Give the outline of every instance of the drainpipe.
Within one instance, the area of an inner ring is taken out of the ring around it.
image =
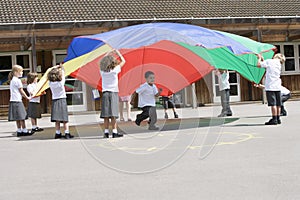
[[[37,63],[36,48],[36,37],[33,31],[31,40],[32,54],[32,64],[33,64],[32,68],[32,72],[36,72]]]

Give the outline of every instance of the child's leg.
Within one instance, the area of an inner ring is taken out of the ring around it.
[[[64,129],[65,133],[70,133],[69,130],[69,126],[68,122],[63,122]]]
[[[221,90],[223,91],[220,91],[220,95],[221,99],[222,110],[221,113],[225,113],[226,111],[226,95],[225,90]]]
[[[124,103],[123,102],[119,102],[119,106],[120,116],[120,120],[123,121],[124,121],[123,111]]]
[[[70,134],[69,127],[69,126],[68,122],[63,122],[64,129],[65,135],[65,139],[70,139],[74,137],[74,136]]]
[[[37,126],[37,119],[33,118],[31,118],[31,120],[32,128],[36,128]]]
[[[231,90],[227,89],[225,91],[226,101],[225,99],[226,113],[228,115],[232,115],[232,112],[230,106],[230,91]]]
[[[56,134],[60,134],[60,121],[57,121],[55,122]]]
[[[275,92],[276,100],[276,112],[277,120],[278,124],[281,124],[280,116],[281,112],[282,100],[280,91],[276,91],[278,92]]]
[[[104,127],[105,129],[109,129],[109,118],[107,117],[105,118],[104,119]]]
[[[115,117],[111,117],[111,123],[112,131],[113,133],[117,133],[117,121]]]
[[[179,117],[177,113],[176,114],[176,109],[174,104],[174,107],[172,109],[174,114],[174,118],[178,118]]]
[[[149,126],[151,127],[155,127],[155,123],[157,122],[157,118],[156,107],[151,107],[149,110],[150,123]]]
[[[281,106],[277,106],[277,116],[279,116],[281,111]]]
[[[137,125],[140,125],[141,122],[149,117],[149,109],[152,107],[150,106],[146,106],[142,108],[142,110],[143,112],[137,115],[136,121],[135,121]]]
[[[109,119],[110,118],[106,117],[104,119],[104,130],[105,128],[104,133],[109,133]]]
[[[20,123],[21,127],[23,130],[27,128],[26,127],[25,120],[20,120]]]
[[[176,112],[176,107],[174,101],[171,99],[170,98],[168,102],[168,106],[170,109],[171,107],[174,114],[174,118],[178,118],[178,114]]]
[[[118,133],[117,126],[117,122],[116,117],[111,117],[112,134],[112,137],[115,138],[123,137],[123,134],[122,133]],[[107,137],[107,135],[103,136],[106,137]]]
[[[166,97],[162,97],[163,104],[164,110],[165,115],[164,116],[165,119],[168,119],[168,112],[167,114],[168,106],[168,99],[170,99]]]
[[[168,116],[167,109],[164,109],[164,114],[165,112],[164,118],[167,119],[168,119]]]
[[[131,105],[129,101],[126,102],[127,113],[127,117],[128,121],[131,121]]]
[[[22,131],[21,127],[21,123],[20,120],[17,120],[16,123],[17,128],[17,132],[21,132]]]
[[[277,106],[271,106],[271,110],[272,116],[277,116]]]

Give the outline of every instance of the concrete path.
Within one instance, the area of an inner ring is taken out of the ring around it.
[[[215,117],[220,113],[220,106],[208,106],[195,109],[187,108],[178,110],[181,119],[175,119],[163,120],[163,110],[158,111],[160,131],[148,131],[146,121],[141,127],[137,127],[133,122],[119,122],[119,130],[125,134],[124,138],[112,139],[102,139],[103,131],[98,112],[70,115],[71,132],[77,136],[71,140],[53,140],[54,128],[48,117],[43,117],[38,124],[46,130],[29,137],[17,138],[14,134],[16,124],[0,119],[0,199],[6,200],[49,199],[70,199],[74,200],[91,199],[127,199],[131,200],[154,199],[164,200],[171,199],[238,199],[271,199],[300,199],[300,130],[299,126],[300,106],[300,101],[291,101],[286,103],[288,116],[282,118],[282,124],[275,126],[265,126],[264,122],[269,119],[270,110],[266,105],[255,103],[231,106],[235,116],[224,119]],[[31,127],[28,119],[27,126]]]

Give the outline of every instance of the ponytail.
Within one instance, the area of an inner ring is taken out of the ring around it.
[[[9,72],[8,76],[8,80],[11,81],[14,75],[13,71],[12,71],[10,72]]]

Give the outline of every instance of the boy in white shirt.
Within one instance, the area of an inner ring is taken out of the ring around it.
[[[280,76],[281,70],[281,66],[285,61],[285,56],[281,54],[275,54],[273,58],[274,59],[268,59],[264,61],[262,56],[258,53],[258,67],[261,67],[266,68],[265,90],[266,92],[268,104],[271,108],[272,115],[272,119],[265,123],[265,125],[274,125],[281,124],[280,115],[282,102],[281,99],[281,81]]]
[[[156,97],[160,96],[161,88],[159,92],[154,82],[155,82],[155,76],[153,72],[148,70],[145,74],[145,76],[146,82],[139,87],[135,92],[139,95],[138,100],[138,107],[142,109],[142,113],[137,115],[135,122],[139,127],[141,122],[149,117],[150,118],[149,123],[149,130],[156,130],[160,129],[155,124],[157,121],[157,117],[155,101],[155,97]]]

